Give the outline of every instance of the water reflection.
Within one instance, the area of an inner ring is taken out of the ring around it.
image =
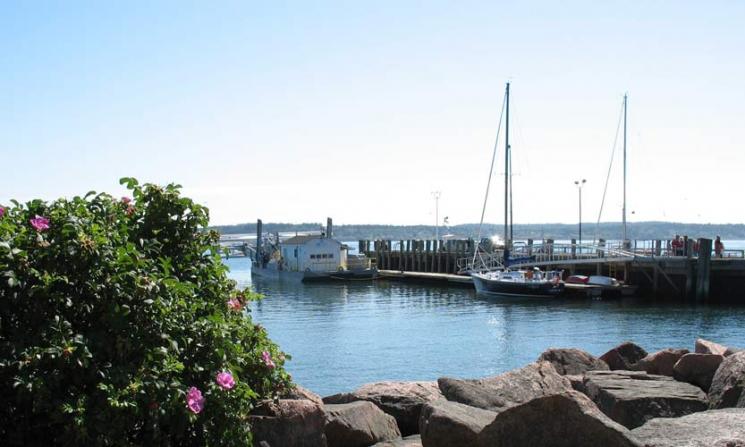
[[[243,285],[251,285],[266,298],[250,306],[252,317],[266,326],[272,338],[294,357],[288,367],[298,382],[322,394],[349,390],[367,382],[383,380],[432,380],[442,376],[479,377],[499,373],[532,362],[547,347],[578,347],[595,354],[601,354],[621,341],[632,339],[651,351],[668,347],[692,347],[694,339],[699,336],[734,345],[745,345],[745,328],[737,323],[745,316],[745,308],[675,305],[629,299],[616,301],[520,299],[503,299],[479,297],[470,289],[411,285],[407,283],[385,281],[319,284],[303,284],[273,281],[257,278],[252,282],[248,260],[238,258],[226,261],[231,268],[230,276]]]

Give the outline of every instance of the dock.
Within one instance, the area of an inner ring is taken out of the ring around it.
[[[567,244],[559,244],[550,239],[538,242],[528,239],[526,243],[515,246],[510,256],[510,268],[527,268],[538,267],[543,269],[564,270],[567,275],[600,275],[613,277],[627,284],[638,286],[638,295],[663,298],[678,298],[702,301],[713,299],[743,300],[742,296],[745,289],[745,253],[741,250],[726,250],[717,258],[712,252],[712,240],[704,238],[696,240],[685,238],[683,250],[672,250],[666,240],[638,240],[612,244],[601,240],[594,244],[579,244],[573,240]],[[398,240],[359,241],[360,252],[372,258],[379,269],[391,278],[436,282],[447,284],[466,283],[469,279],[455,279],[466,273],[476,259],[483,268],[498,268],[503,260],[503,250],[486,248],[471,239],[457,240]],[[567,284],[570,290],[590,290],[587,294],[593,294],[593,288],[585,289]]]

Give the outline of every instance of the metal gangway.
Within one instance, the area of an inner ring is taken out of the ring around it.
[[[506,267],[504,261],[504,249],[497,249],[493,251],[478,250],[471,258],[462,258],[458,260],[459,273],[465,273],[491,271],[506,268],[549,267],[564,266],[573,264],[614,263],[634,262],[644,258],[652,260],[655,256],[654,252],[647,249],[634,249],[631,245],[599,243],[601,244],[579,244],[546,242],[535,244],[517,244],[512,248]]]

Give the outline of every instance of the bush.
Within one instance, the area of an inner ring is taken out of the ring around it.
[[[220,258],[217,233],[206,231],[209,210],[180,195],[178,186],[138,185],[135,179],[121,179],[131,191],[132,199],[94,193],[47,203],[40,200],[0,208],[0,438],[8,445],[250,445],[250,431],[245,417],[259,399],[274,398],[291,384],[283,366],[285,357],[260,326],[254,324],[244,311],[246,302],[258,297],[246,290],[237,290]]]

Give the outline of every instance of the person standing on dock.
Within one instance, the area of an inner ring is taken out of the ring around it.
[[[715,257],[720,258],[724,257],[723,256],[724,246],[719,235],[717,235],[715,241],[714,245]]]
[[[680,237],[680,235],[676,234],[671,244],[674,256],[682,256],[683,254],[683,241]]]

